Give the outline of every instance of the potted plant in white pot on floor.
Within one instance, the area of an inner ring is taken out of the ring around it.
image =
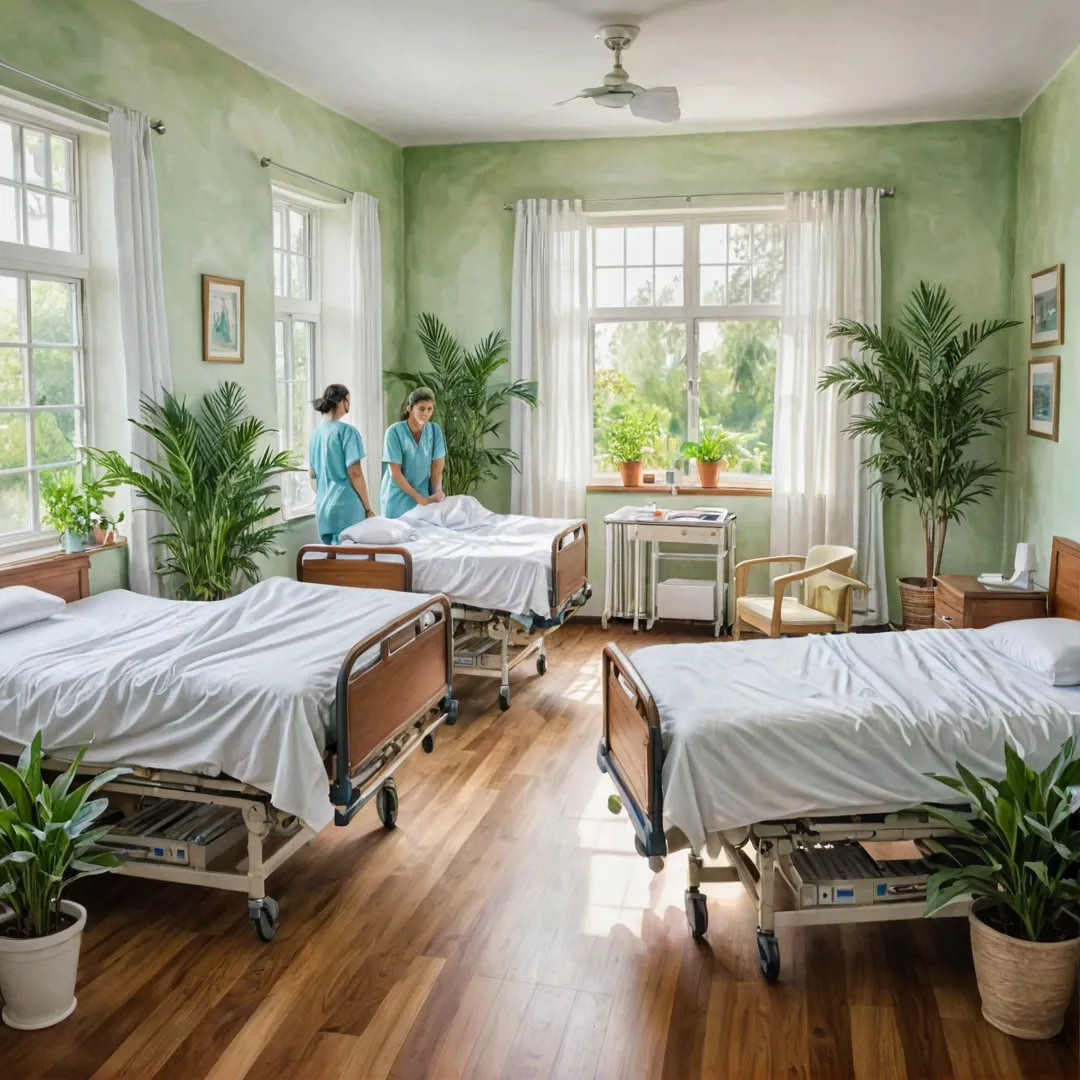
[[[80,751],[68,769],[48,784],[41,774],[41,736],[38,732],[14,768],[0,761],[0,901],[8,910],[0,909],[0,993],[4,1002],[2,1017],[7,1026],[26,1030],[47,1027],[64,1020],[76,1007],[75,988],[81,938],[86,920],[86,908],[63,897],[66,887],[79,878],[103,873],[120,865],[118,856],[98,843],[109,828],[93,825],[108,806],[107,798],[91,799],[94,792],[129,769],[114,769],[98,774],[76,788],[73,783],[84,752]]]
[[[969,914],[972,951],[984,1018],[1010,1035],[1031,1039],[1048,1039],[1060,1032],[1075,983],[1080,941],[1077,913],[1080,908],[1080,831],[1076,827],[1075,811],[1080,802],[1080,760],[1074,757],[1074,741],[1069,738],[1045,770],[1036,772],[1006,743],[1004,780],[978,778],[957,762],[958,777],[934,777],[969,803],[971,816],[931,804],[921,808],[953,829],[957,838],[928,842],[936,869],[928,880],[924,915],[929,915],[956,898],[968,895],[976,898]]]

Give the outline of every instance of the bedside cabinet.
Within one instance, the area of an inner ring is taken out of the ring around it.
[[[978,583],[976,575],[940,575],[936,579],[934,627],[939,628],[982,628],[1006,621],[1047,617],[1047,592],[1041,589],[1006,591],[989,589]]]

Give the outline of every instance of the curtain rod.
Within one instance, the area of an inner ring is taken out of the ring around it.
[[[694,199],[768,196],[781,196],[788,193],[776,191],[750,192],[698,193],[683,195],[663,195],[591,200],[582,200],[594,206],[601,204],[619,204],[650,201],[677,200],[683,200],[688,204]],[[896,190],[894,186],[887,188],[877,188],[877,194],[882,198],[892,198],[896,196]],[[503,210],[512,212],[515,208],[514,204],[504,203]],[[807,192],[796,192],[800,194]]]
[[[273,167],[282,171],[343,193],[346,197],[351,199],[354,193],[348,189],[274,161],[268,156],[263,156],[260,160],[260,165],[264,168]]]
[[[114,106],[101,102],[75,91],[51,82],[6,62],[0,61],[0,68],[7,70],[19,76],[104,112],[111,112]],[[163,120],[151,120],[149,126],[152,130],[160,134],[165,134],[166,126]]]

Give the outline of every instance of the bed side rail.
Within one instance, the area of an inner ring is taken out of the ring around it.
[[[663,823],[663,791],[662,786],[663,746],[658,714],[651,694],[628,658],[612,643],[604,648],[602,663],[603,704],[603,734],[597,750],[597,765],[611,776],[635,829],[641,853],[647,856],[664,856],[666,851]]]
[[[553,540],[551,552],[551,610],[553,618],[567,601],[586,586],[588,581],[588,526],[586,521],[579,520],[560,532]]]
[[[450,706],[453,663],[452,623],[449,600],[438,595],[422,603],[356,644],[345,658],[338,675],[335,704],[336,759],[330,799],[339,809],[334,820],[345,825],[365,801],[353,785],[354,774],[391,740],[422,720],[429,712]],[[379,655],[373,664],[357,669],[358,661],[374,648]]]
[[[412,591],[413,569],[412,556],[406,548],[389,546],[330,545],[312,544],[301,547],[297,555],[296,580],[321,584],[395,591]],[[377,556],[393,556],[395,561],[379,560]],[[305,558],[319,553],[322,558]]]

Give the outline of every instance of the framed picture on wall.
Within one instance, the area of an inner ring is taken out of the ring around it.
[[[1058,442],[1060,385],[1060,359],[1056,356],[1031,359],[1028,366],[1028,434]]]
[[[1032,347],[1059,346],[1064,344],[1065,306],[1064,281],[1064,264],[1059,264],[1032,275],[1031,318],[1031,343]]]
[[[203,274],[204,360],[208,362],[244,363],[244,328],[245,310],[243,281]]]

